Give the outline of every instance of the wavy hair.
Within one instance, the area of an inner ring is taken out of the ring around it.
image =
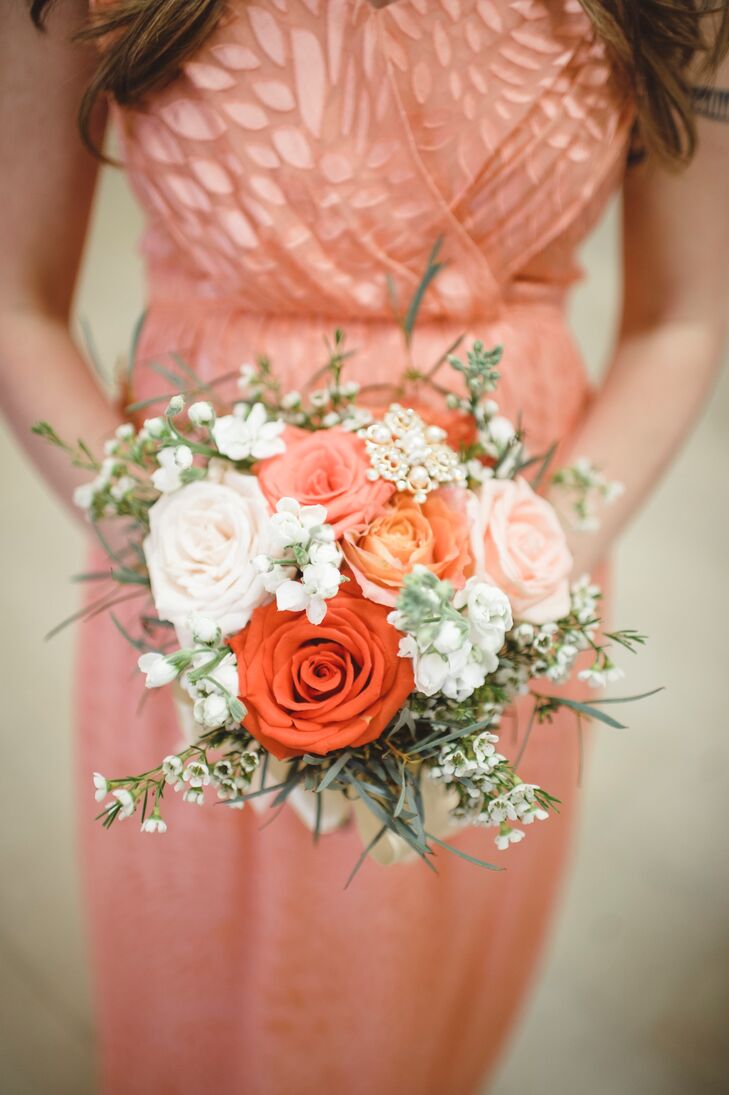
[[[729,0],[584,0],[579,1],[632,84],[637,104],[637,139],[647,153],[670,165],[686,164],[697,147],[692,82],[698,78],[709,78],[729,49]],[[95,151],[90,134],[90,120],[94,104],[101,95],[109,95],[124,107],[140,104],[149,93],[174,79],[183,63],[197,51],[221,17],[227,0],[118,0],[93,13],[76,38],[85,42],[101,40],[99,63],[79,106],[79,127],[85,143]],[[54,0],[28,0],[32,19],[40,29]]]

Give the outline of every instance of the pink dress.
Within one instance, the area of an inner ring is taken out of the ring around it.
[[[584,411],[588,389],[579,355],[563,317],[564,292],[579,273],[572,254],[621,178],[633,113],[631,100],[577,0],[401,0],[379,11],[362,0],[237,0],[192,63],[142,110],[118,112],[128,173],[149,220],[144,239],[149,304],[132,380],[136,399],[166,391],[166,382],[150,366],[177,351],[208,378],[267,352],[289,386],[299,385],[323,361],[323,338],[341,324],[358,353],[351,374],[374,382],[391,380],[404,363],[388,297],[387,273],[406,302],[439,235],[448,264],[424,303],[412,357],[426,367],[461,333],[505,346],[500,400],[505,414],[522,415],[535,449],[569,434]],[[290,811],[263,829],[256,813],[168,802],[166,837],[142,836],[131,820],[106,832],[95,822],[92,795],[82,798],[82,835],[104,1091],[121,1095],[319,1095],[463,1095],[477,1090],[494,1064],[530,983],[553,908],[575,819],[578,749],[576,730],[567,719],[534,731],[523,761],[523,778],[540,783],[564,800],[561,816],[531,829],[526,840],[502,855],[503,873],[481,871],[444,852],[437,877],[417,862],[386,868],[369,861],[348,890],[342,888],[361,847],[351,828],[313,843],[310,834]],[[142,771],[178,745],[180,733],[169,697],[152,693],[143,707],[134,653],[103,616],[82,627],[79,676],[80,778],[85,795],[93,769],[111,775]],[[499,858],[488,830],[468,830],[455,841],[479,857]]]

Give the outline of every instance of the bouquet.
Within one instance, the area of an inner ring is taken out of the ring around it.
[[[355,818],[364,846],[355,870],[369,852],[383,862],[417,855],[429,864],[440,847],[488,867],[444,839],[459,826],[478,825],[493,830],[497,849],[504,850],[559,806],[549,789],[524,782],[500,742],[501,717],[523,695],[531,706],[529,727],[550,720],[560,708],[619,727],[598,701],[583,704],[542,683],[565,683],[574,675],[598,687],[621,676],[611,656],[616,644],[631,651],[644,640],[634,630],[600,634],[600,590],[586,576],[571,581],[572,560],[559,514],[538,491],[545,480],[561,485],[577,523],[590,528],[594,499],[617,491],[586,459],[550,474],[551,453],[530,456],[522,430],[502,416],[494,399],[502,350],[474,342],[464,355],[446,355],[462,393],[447,392],[413,369],[390,403],[374,410],[368,390],[347,379],[344,334],[338,330],[328,348],[328,359],[304,392],[282,391],[271,363],[265,357],[240,369],[238,401],[221,403],[213,386],[194,382],[192,403],[175,394],[162,415],[119,427],[99,462],[84,443],[66,445],[46,422],[35,429],[95,476],[75,494],[109,551],[109,571],[99,576],[141,597],[137,629],[124,626],[114,612],[115,592],[100,601],[135,648],[147,688],[173,688],[186,732],[178,750],[152,770],[132,777],[93,776],[104,827],[138,814],[144,833],[164,833],[165,796],[177,792],[189,804],[202,805],[211,798],[238,810],[246,804],[293,807],[317,837]],[[101,529],[109,519],[123,524],[122,550],[113,549]],[[440,415],[417,398],[424,383],[444,404]]]

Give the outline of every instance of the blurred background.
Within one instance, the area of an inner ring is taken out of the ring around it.
[[[729,870],[726,814],[729,731],[723,676],[729,585],[729,500],[725,477],[729,468],[729,377],[725,373],[697,432],[617,553],[615,625],[637,626],[652,637],[649,646],[628,668],[630,693],[666,685],[660,696],[623,710],[630,730],[597,729],[584,783],[583,810],[573,870],[540,978],[494,1085],[491,1095],[551,1095],[712,1095],[729,1091]],[[76,591],[68,577],[82,568],[84,534],[49,495],[3,431],[0,446],[5,522],[0,549],[3,627],[0,632],[6,755],[0,810],[0,871],[3,879],[0,921],[0,1090],[3,1095],[86,1095],[94,1090],[94,1039],[74,853],[74,810],[94,810],[90,782],[76,803],[70,779],[73,742],[71,678],[74,637],[72,628],[45,645],[43,635],[76,607]],[[107,168],[102,175],[77,301],[77,323],[91,323],[98,356],[108,370],[124,349],[142,306],[140,264],[134,247],[141,221],[120,172]],[[571,315],[591,368],[597,374],[609,350],[617,308],[618,210],[614,207],[584,250],[587,281],[574,295]]]

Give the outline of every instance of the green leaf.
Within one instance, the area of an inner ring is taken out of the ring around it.
[[[106,380],[105,374],[98,349],[95,343],[90,322],[82,316],[79,320],[79,324],[82,334],[84,345],[88,356],[97,374],[102,380]]]
[[[150,587],[150,581],[148,576],[131,570],[127,568],[123,567],[114,569],[110,573],[110,577],[115,581],[121,584],[128,584]]]
[[[438,262],[437,258],[443,242],[442,235],[436,241],[428,258],[426,269],[420,282],[413,295],[403,322],[403,329],[408,343],[410,342],[417,317],[426,291],[433,280],[444,266],[444,262]]]
[[[615,729],[626,729],[627,727],[614,718],[599,710],[598,708],[591,704],[582,703],[565,698],[559,697],[551,697],[556,708],[565,707],[587,717],[595,719]]]
[[[111,612],[110,616],[117,629],[130,645],[135,649],[141,652],[149,651],[149,645],[142,640],[135,639],[131,636],[118,619],[115,613]]]
[[[317,789],[317,793],[325,790],[337,777],[342,772],[351,756],[350,751],[344,751],[327,771]]]
[[[426,833],[427,838],[435,844],[447,850],[461,858],[471,863],[489,870],[499,872],[505,869],[487,861],[481,860],[471,855],[444,841],[430,833]]]
[[[148,367],[158,375],[167,380],[175,390],[175,393],[181,392],[185,387],[184,379],[177,373],[158,362],[153,361],[148,363]]]
[[[134,325],[130,343],[127,371],[127,378],[131,378],[136,361],[138,347],[144,323],[147,317],[147,310],[143,310]]]
[[[546,452],[543,457],[537,458],[537,460],[541,460],[541,465],[531,485],[534,491],[538,491],[542,483],[547,470],[555,455],[557,450],[557,444],[555,441]],[[521,471],[527,466],[529,462],[521,467]]]
[[[369,853],[387,830],[387,826],[383,825],[364,849],[358,858],[353,869],[348,878],[344,887],[345,891],[349,886],[365,861]]]
[[[608,704],[614,704],[634,702],[653,696],[665,690],[663,686],[644,693],[625,697],[615,697],[599,698],[590,702],[594,706]]]
[[[388,296],[389,301],[393,315],[397,319],[399,319],[399,311],[397,299],[397,288],[394,279],[389,271],[385,276]]]

